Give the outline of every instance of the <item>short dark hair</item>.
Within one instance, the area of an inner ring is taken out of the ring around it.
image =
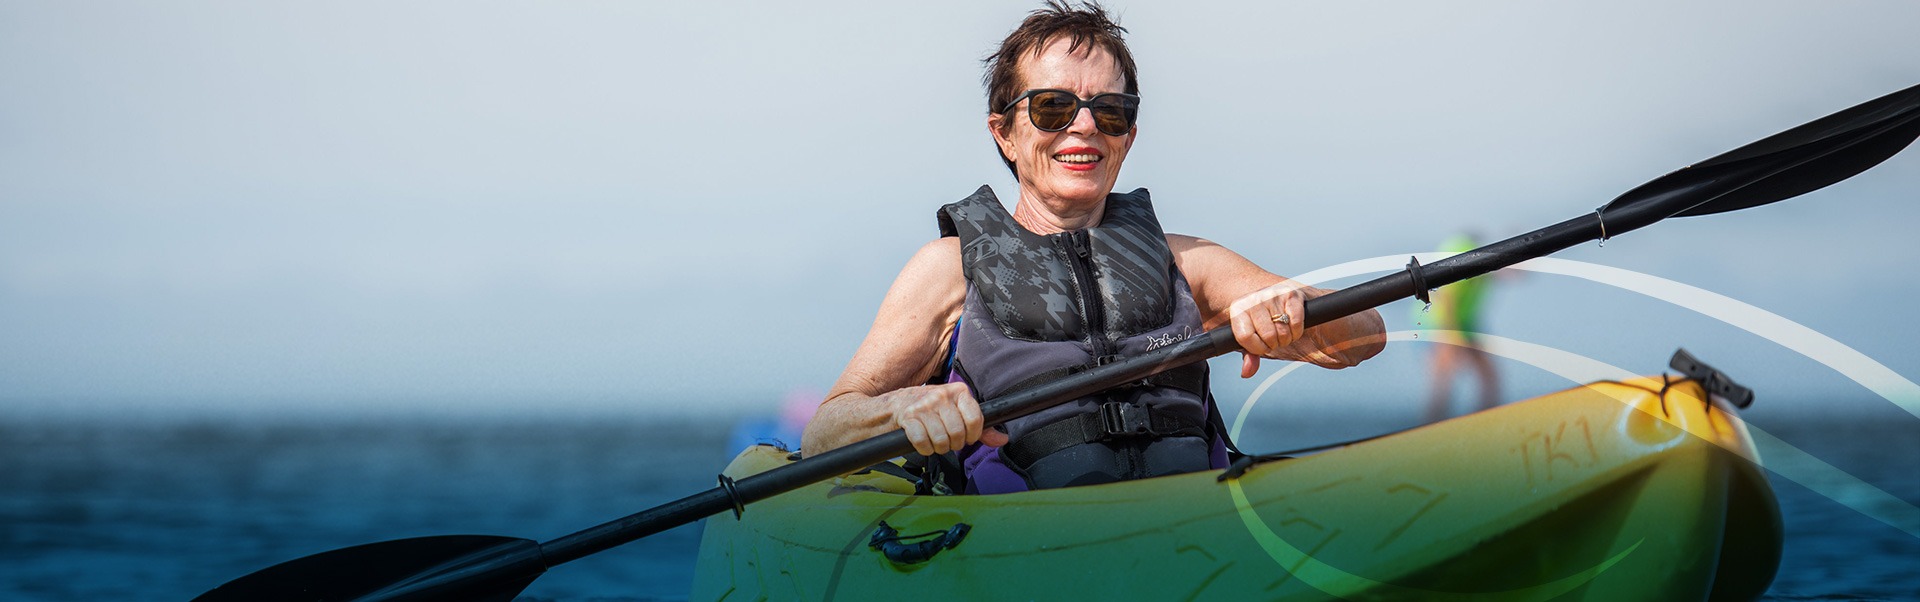
[[[1050,41],[1063,36],[1069,40],[1069,52],[1077,51],[1084,45],[1104,50],[1115,58],[1125,81],[1124,93],[1139,94],[1136,65],[1123,37],[1127,30],[1110,18],[1105,8],[1090,0],[1075,6],[1071,1],[1047,0],[1046,6],[1032,11],[1022,23],[1004,39],[997,50],[983,60],[987,70],[982,80],[986,88],[988,114],[1001,114],[1010,102],[1021,92],[1021,74],[1017,72],[1018,61],[1024,54],[1038,55]],[[1012,161],[1002,154],[1002,159],[1017,178],[1018,174]],[[1011,122],[1003,121],[1003,133]]]

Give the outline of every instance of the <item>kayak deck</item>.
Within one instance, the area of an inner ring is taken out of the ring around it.
[[[1781,535],[1778,511],[1745,430],[1730,406],[1704,394],[1696,382],[1647,378],[1585,386],[1319,454],[1258,465],[1225,483],[1212,471],[1105,485],[983,496],[914,496],[907,481],[875,471],[806,487],[754,505],[739,519],[723,515],[706,521],[693,600],[844,599],[907,595],[940,599],[1259,599],[1746,600],[1763,593],[1779,563]],[[904,534],[944,532],[960,522],[971,525],[963,540],[922,563],[896,563],[867,545],[882,522]],[[737,479],[791,463],[787,451],[758,445],[741,453],[724,473]]]

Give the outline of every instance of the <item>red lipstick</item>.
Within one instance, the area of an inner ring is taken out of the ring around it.
[[[1063,168],[1073,171],[1092,171],[1104,157],[1103,153],[1091,147],[1079,146],[1062,149],[1053,154],[1054,160]],[[1073,156],[1075,160],[1066,160],[1067,156]]]

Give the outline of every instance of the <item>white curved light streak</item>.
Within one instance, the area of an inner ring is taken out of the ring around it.
[[[1628,290],[1686,308],[1773,341],[1833,369],[1914,415],[1920,418],[1920,386],[1860,352],[1810,328],[1741,301],[1669,279],[1598,264],[1557,258],[1535,258],[1507,268],[1575,277]],[[1920,539],[1920,508],[1894,496],[1749,424],[1748,430],[1766,468],[1783,478]],[[1409,254],[1426,264],[1450,257],[1453,253],[1426,252],[1361,259],[1321,268],[1294,278],[1310,285],[1351,276],[1403,270]],[[1567,352],[1504,338],[1508,343],[1527,346],[1522,354],[1542,350],[1568,355],[1552,360],[1569,373],[1554,372],[1580,383],[1631,374],[1619,368]],[[1256,389],[1247,406],[1295,366],[1290,365],[1272,375]],[[1237,436],[1240,421],[1250,409],[1244,405],[1231,432]],[[1603,373],[1613,376],[1591,377]]]
[[[1817,331],[1765,310],[1723,295],[1664,278],[1604,265],[1557,258],[1543,257],[1525,261],[1508,268],[1575,277],[1635,292],[1691,310],[1760,336],[1823,364],[1865,387],[1916,417],[1920,417],[1920,386],[1864,354]],[[1297,280],[1310,284],[1361,274],[1402,270],[1407,255],[1393,255],[1353,261],[1327,267],[1299,276]],[[1410,254],[1425,264],[1449,257],[1450,253],[1427,252]]]

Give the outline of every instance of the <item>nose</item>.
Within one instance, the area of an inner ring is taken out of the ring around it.
[[[1067,132],[1082,136],[1089,137],[1099,133],[1096,127],[1091,107],[1081,107],[1076,110],[1073,121],[1069,125]]]

